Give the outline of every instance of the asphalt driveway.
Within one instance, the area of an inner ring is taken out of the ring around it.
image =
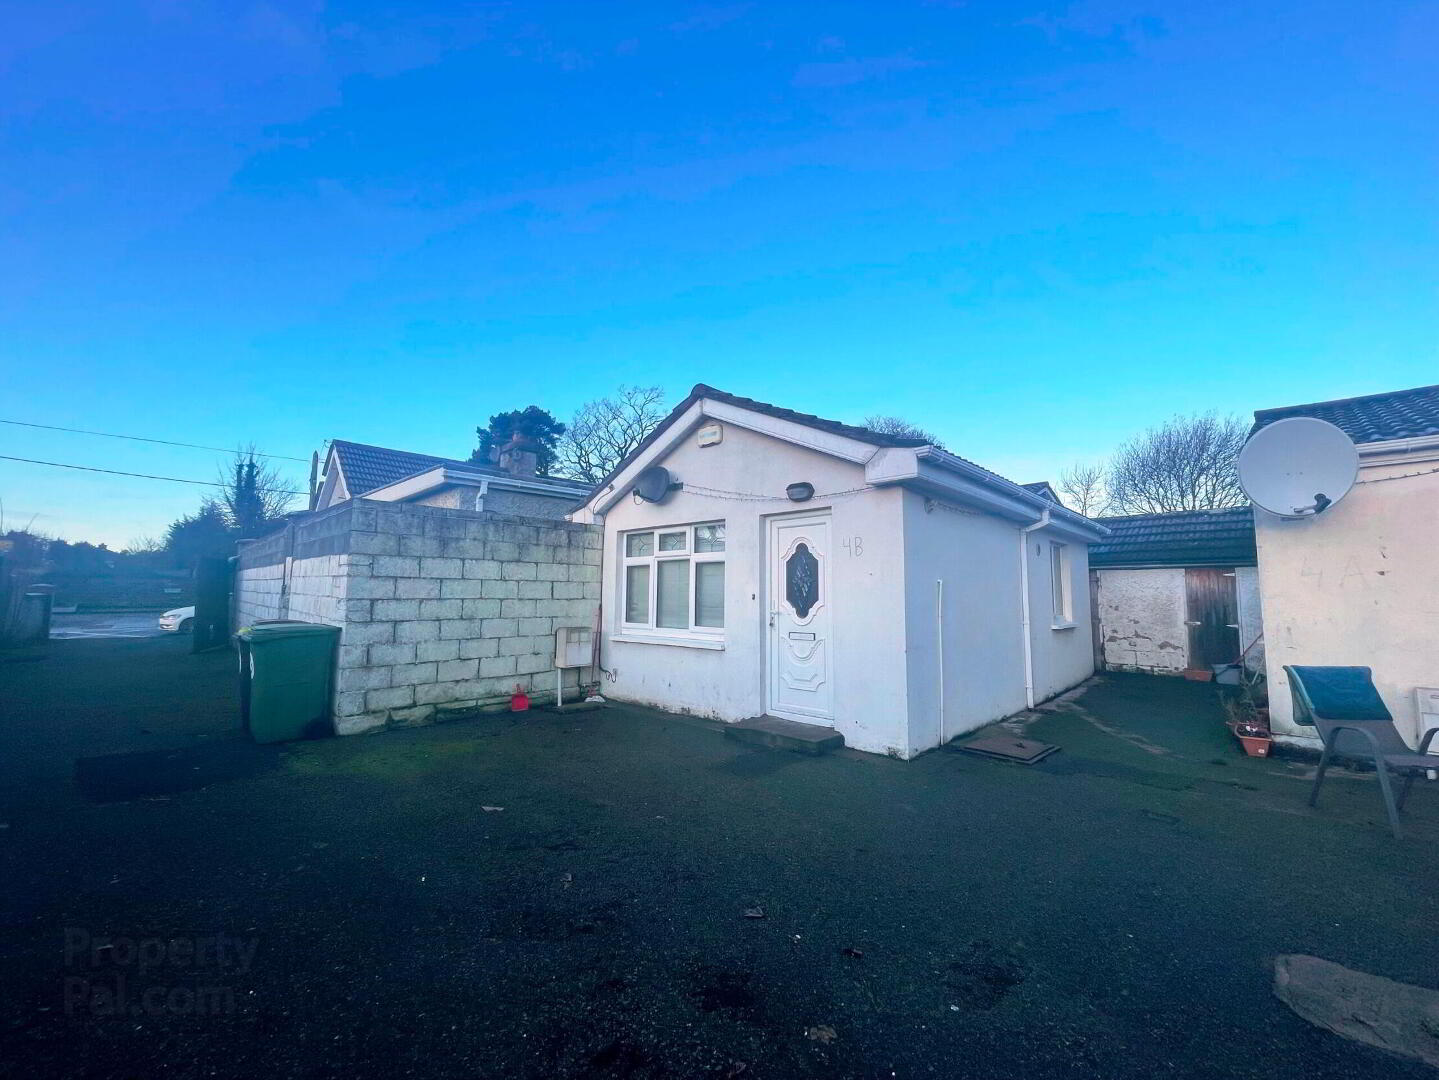
[[[1030,726],[1066,749],[1032,770],[937,752],[909,764],[848,752],[817,759],[736,747],[706,722],[626,707],[572,716],[497,717],[264,751],[236,738],[230,655],[190,656],[187,639],[52,642],[45,660],[1,665],[0,915],[6,927],[0,965],[9,1068],[22,1076],[1055,1077],[1429,1076],[1429,1071],[1310,1027],[1270,995],[1273,956],[1306,952],[1399,980],[1431,985],[1438,966],[1439,791],[1415,792],[1409,840],[1395,844],[1382,829],[1370,778],[1339,776],[1318,812],[1303,807],[1305,764],[1250,762],[1220,738],[1208,750],[1131,728],[1152,716],[1186,734],[1217,722],[1212,687],[1141,677],[1109,679]]]

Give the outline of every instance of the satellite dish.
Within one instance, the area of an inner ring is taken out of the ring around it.
[[[652,466],[642,471],[636,479],[633,490],[635,495],[644,502],[661,503],[667,498],[671,491],[678,487],[677,483],[673,482],[669,470],[661,466]]]
[[[1238,454],[1239,484],[1252,501],[1261,508],[1288,519],[1314,516],[1340,501],[1356,482],[1359,456],[1350,438],[1334,424],[1311,417],[1291,417],[1274,422],[1252,435]]]

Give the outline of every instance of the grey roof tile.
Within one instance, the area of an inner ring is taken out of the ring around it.
[[[472,462],[396,450],[342,440],[333,440],[332,444],[351,496],[360,496],[438,466],[448,466],[500,477],[509,477],[509,473],[494,467]],[[555,486],[557,495],[570,495],[583,486],[574,481],[548,477],[532,477],[525,480]]]
[[[1234,508],[1098,518],[1099,523],[1111,529],[1110,535],[1090,547],[1089,565],[1094,568],[1129,566],[1216,566],[1253,565],[1257,562],[1252,507],[1244,506]]]
[[[1280,419],[1294,417],[1313,417],[1328,421],[1343,430],[1357,444],[1376,442],[1439,434],[1439,384],[1410,389],[1329,401],[1255,411],[1253,432]]]

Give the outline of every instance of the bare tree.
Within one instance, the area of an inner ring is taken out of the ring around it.
[[[891,415],[873,414],[864,418],[862,426],[875,432],[905,438],[921,439],[930,445],[943,449],[943,444],[936,435],[900,417]]]
[[[1087,517],[1095,517],[1105,514],[1108,510],[1109,498],[1106,489],[1106,466],[1102,463],[1077,463],[1060,473],[1058,488],[1070,508]]]
[[[578,410],[562,436],[556,449],[559,470],[565,475],[588,483],[597,483],[607,475],[654,430],[666,415],[663,390],[657,386],[641,387],[621,385],[613,395],[588,402]]]
[[[1106,478],[1110,514],[1136,514],[1230,507],[1244,504],[1246,498],[1238,482],[1236,466],[1238,453],[1245,441],[1248,425],[1239,417],[1222,417],[1214,413],[1175,417],[1121,445],[1111,461]]]

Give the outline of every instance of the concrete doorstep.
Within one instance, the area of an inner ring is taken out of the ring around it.
[[[795,722],[768,715],[762,715],[725,725],[724,737],[749,744],[787,750],[812,755],[820,755],[845,746],[844,737],[832,728]]]

